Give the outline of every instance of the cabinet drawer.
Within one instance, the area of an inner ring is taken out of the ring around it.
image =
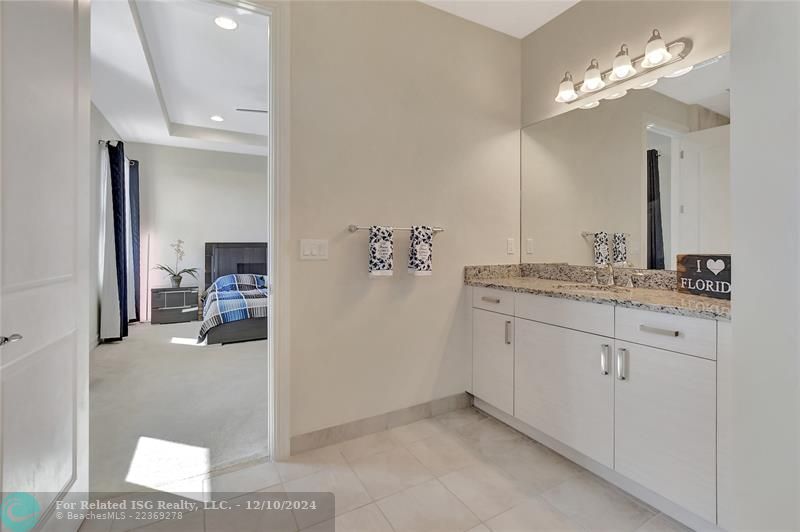
[[[716,339],[717,325],[715,320],[681,316],[621,307],[616,307],[616,324],[615,337],[620,339],[709,359],[716,360]]]
[[[496,289],[480,287],[473,288],[473,307],[509,315],[514,315],[514,292]]]
[[[614,306],[598,304],[527,294],[516,293],[515,298],[516,317],[527,319],[587,332],[603,336],[613,337],[614,329]]]

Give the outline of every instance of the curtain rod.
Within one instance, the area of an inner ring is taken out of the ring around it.
[[[124,142],[118,139],[111,139],[107,140],[99,139],[97,144],[107,144],[110,142]],[[138,163],[138,160],[129,159],[129,165],[132,166]]]

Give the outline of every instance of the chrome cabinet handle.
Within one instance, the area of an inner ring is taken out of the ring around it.
[[[0,336],[0,346],[3,346],[9,343],[13,343],[19,341],[23,339],[23,336],[17,333],[13,334],[8,337],[4,336]]]
[[[610,344],[604,344],[601,346],[600,359],[601,375],[609,375],[609,366]]]
[[[481,299],[482,301],[491,303],[498,304],[501,302],[500,298],[496,298],[485,296],[484,295]]]
[[[629,353],[627,349],[623,348],[617,348],[616,365],[616,378],[621,381],[628,380],[628,361]]]
[[[508,346],[512,343],[511,336],[511,326],[512,322],[510,321],[506,321],[505,324],[505,342]]]
[[[656,334],[673,337],[680,337],[680,331],[675,330],[670,330],[641,324],[639,328],[641,332],[644,332]]]

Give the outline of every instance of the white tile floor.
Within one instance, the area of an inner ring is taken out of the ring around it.
[[[505,532],[574,530],[670,532],[685,531],[683,526],[539,444],[474,409],[465,409],[292,457],[289,461],[231,472],[206,481],[213,491],[238,491],[333,492],[335,496],[335,528],[337,532]],[[276,530],[253,521],[253,516],[242,517],[240,522],[219,522],[207,511],[204,520],[197,515],[189,522],[155,523],[140,529],[144,531],[213,531]],[[289,519],[278,528],[282,530],[331,531],[331,523],[311,524]],[[100,530],[97,523],[82,530]]]

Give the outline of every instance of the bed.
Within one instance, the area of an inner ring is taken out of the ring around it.
[[[208,344],[224,344],[266,339],[268,335],[268,318],[267,314],[268,290],[266,283],[268,256],[267,243],[205,243],[205,292],[202,299],[203,315],[199,340],[207,339]],[[217,285],[223,286],[219,291]]]

